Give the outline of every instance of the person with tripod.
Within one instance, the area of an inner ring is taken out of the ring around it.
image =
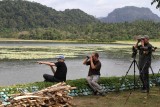
[[[135,44],[134,48],[139,50],[139,60],[138,62],[140,74],[140,78],[142,82],[143,87],[142,88],[142,92],[149,92],[149,68],[151,65],[152,49],[153,48],[151,44],[149,42],[149,36],[145,35],[146,36],[139,38],[141,39],[137,39],[137,43]],[[138,44],[141,43],[140,45]]]

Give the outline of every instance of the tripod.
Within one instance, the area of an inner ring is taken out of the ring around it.
[[[135,58],[133,58],[133,60],[130,65],[127,71],[125,76],[124,77],[124,81],[129,72],[133,64],[134,74],[134,89],[135,91],[136,78],[136,74],[135,76],[136,72],[136,65],[138,70],[139,70],[138,64]]]
[[[138,65],[135,59],[133,60],[131,65],[133,64],[133,62],[135,62],[137,66],[137,68],[138,68],[140,75],[139,77],[138,80],[141,78],[141,81],[142,81],[143,85],[147,89],[147,97],[149,95],[149,67],[151,70],[153,75],[156,81],[156,79],[152,68],[151,65],[148,60],[145,63],[140,71],[140,67],[138,67]],[[141,77],[143,73],[144,74],[144,71],[143,70],[146,70],[146,67],[147,67],[148,71],[147,71],[147,74],[145,74],[146,78]],[[134,67],[134,90],[135,90],[135,67]],[[126,104],[130,96],[132,94],[132,92],[130,92],[129,96],[127,98],[125,103]],[[130,71],[127,71],[126,75]],[[148,64],[150,65],[148,66]],[[130,69],[131,66],[129,68]],[[146,78],[148,78],[146,79]],[[146,76],[147,75],[147,76]]]
[[[130,70],[133,64],[134,74],[134,91],[136,88],[135,86],[136,82],[136,74],[135,76],[136,72],[136,65],[138,70],[139,70],[139,67],[137,62],[136,59],[137,50],[135,50],[133,49],[134,47],[132,49],[133,51],[132,56],[133,60],[130,65],[127,71],[125,76],[124,77],[124,81],[125,79]],[[126,100],[125,104],[126,104],[132,92],[130,92],[130,93]],[[122,81],[121,86],[123,82],[123,81]]]
[[[134,91],[135,89],[136,79],[135,78],[136,74],[135,76],[136,72],[136,65],[138,70],[139,70],[138,64],[136,60],[136,57],[137,51],[134,47],[133,45],[132,50],[133,51],[132,56],[133,60],[130,65],[127,71],[125,76],[124,77],[124,81],[125,79],[129,72],[133,64],[134,70]],[[123,81],[122,81],[121,86],[123,82]]]

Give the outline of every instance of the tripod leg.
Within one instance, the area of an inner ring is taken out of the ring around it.
[[[133,60],[131,64],[129,67],[128,72],[127,70],[126,74],[122,80],[120,84],[120,87],[122,85],[125,80],[126,77],[133,64],[134,62]]]
[[[139,67],[137,61],[135,61],[136,65],[139,71]]]
[[[127,72],[126,73],[125,78],[129,72],[129,71],[131,68],[134,62],[133,60]]]
[[[139,69],[138,64],[136,60],[134,60],[134,91],[135,89],[136,80],[135,75],[136,71],[135,70],[135,64],[137,67],[139,71]],[[138,81],[138,80],[137,79],[137,81]]]
[[[152,72],[153,76],[155,76],[153,70],[151,66],[150,67],[150,68]]]
[[[150,68],[152,72],[152,74],[154,78],[157,85],[159,86],[159,85],[158,80],[155,76],[155,75],[151,66],[150,67]],[[160,71],[159,69],[158,73],[158,75]],[[160,87],[159,87],[159,91],[160,91]]]
[[[134,63],[134,91],[135,89],[135,71],[136,73],[135,69],[135,65],[137,65],[137,67],[139,70],[138,65],[135,59],[134,59],[129,68],[129,69],[126,74],[128,74],[129,71],[133,63]],[[127,98],[125,104],[126,104],[129,99],[130,95],[131,97],[132,91],[130,91],[130,93]],[[125,76],[126,78],[126,75]]]

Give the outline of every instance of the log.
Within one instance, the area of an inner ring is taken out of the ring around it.
[[[48,97],[43,97],[30,95],[26,95],[24,96],[19,96],[14,98],[14,100],[19,100],[27,98],[39,98],[48,99]]]
[[[75,89],[77,88],[75,87],[71,87],[70,85],[66,85],[66,83],[62,82],[64,83],[59,83],[47,88],[41,90],[34,93],[28,93],[18,94],[11,97],[13,97],[10,101],[11,104],[10,104],[4,107],[20,107],[24,106],[25,107],[27,106],[32,107],[32,106],[37,107],[45,106],[50,107],[63,107],[68,106],[66,107],[71,107],[74,105],[71,102],[71,100],[74,98],[70,96],[68,96],[68,92],[70,92],[70,90]]]

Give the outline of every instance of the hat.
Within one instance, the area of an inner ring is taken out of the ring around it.
[[[64,55],[60,55],[56,57],[58,58],[56,59],[61,59],[65,60],[65,59]]]
[[[144,35],[143,38],[149,39],[149,36],[148,35]]]

